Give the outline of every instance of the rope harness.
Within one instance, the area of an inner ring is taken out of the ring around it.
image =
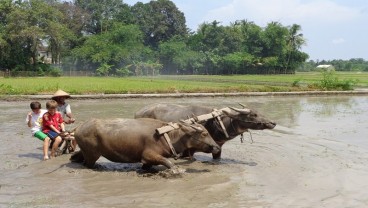
[[[173,146],[170,138],[168,134],[168,132],[172,131],[173,130],[178,129],[180,128],[178,124],[176,123],[169,122],[167,125],[156,129],[156,131],[159,135],[163,135],[165,139],[165,140],[169,147],[173,155],[175,160],[181,157],[182,153],[178,154]],[[213,148],[215,146],[210,144],[209,144],[196,138],[191,137],[192,140],[196,140],[198,142],[208,145],[208,146]]]
[[[229,108],[224,108],[219,110],[215,109],[210,113],[192,117],[185,120],[183,121],[186,123],[192,124],[197,122],[206,121],[213,118],[215,119],[215,122],[214,123],[217,129],[221,131],[225,136],[228,140],[230,137],[230,136],[221,118],[221,117],[225,114],[221,111]],[[230,124],[234,131],[235,130],[236,132],[236,129],[234,125],[233,120],[230,116]],[[241,136],[240,139],[241,143],[244,143],[244,133],[241,133],[240,136]],[[249,132],[251,141],[251,145],[254,142],[252,138],[252,134],[251,133],[248,129],[247,132]],[[258,122],[242,121],[240,122],[249,123],[256,123]]]
[[[244,132],[240,134],[240,139],[241,143],[244,143]],[[254,141],[253,141],[251,132],[247,129],[246,132],[249,132],[251,141],[251,143],[252,145]],[[232,118],[230,118],[230,123],[232,128],[236,131],[236,130],[232,121]]]
[[[197,116],[195,116],[191,118],[184,120],[185,123],[193,124],[198,122],[205,121],[215,118],[218,123],[220,127],[220,128],[228,140],[229,136],[229,135],[225,127],[221,118],[221,116],[223,116],[224,115],[222,111],[223,109],[218,110],[216,109],[215,109],[210,113]]]

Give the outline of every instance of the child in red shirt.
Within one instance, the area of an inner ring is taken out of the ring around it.
[[[62,115],[57,111],[57,107],[58,105],[56,101],[52,100],[51,100],[46,103],[46,107],[48,111],[43,115],[42,120],[42,128],[44,133],[47,134],[52,141],[52,145],[51,152],[50,156],[51,158],[56,156],[55,154],[58,149],[59,146],[62,141],[62,139],[60,135],[64,133],[65,131],[65,127],[64,127]]]

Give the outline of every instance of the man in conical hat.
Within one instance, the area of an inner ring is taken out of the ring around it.
[[[63,115],[63,118],[66,124],[74,123],[75,119],[73,117],[70,105],[64,101],[66,100],[66,99],[71,97],[69,94],[62,90],[57,90],[52,97],[52,99],[56,101],[58,104],[57,110]]]

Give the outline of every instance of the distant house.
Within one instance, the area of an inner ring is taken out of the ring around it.
[[[335,69],[336,68],[332,65],[319,65],[315,68],[318,70],[327,71],[334,71]]]
[[[38,56],[38,60],[42,62],[42,63],[51,64],[52,60],[52,56],[50,51],[49,53],[48,46],[47,42],[42,40],[40,44],[39,44],[37,48]]]

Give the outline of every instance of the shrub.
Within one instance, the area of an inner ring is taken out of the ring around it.
[[[292,87],[300,87],[301,85],[301,80],[302,82],[301,78],[298,79],[293,81],[292,83]]]
[[[51,69],[47,71],[46,75],[48,76],[55,77],[60,77],[62,74],[62,70],[60,68],[56,67],[51,67]]]
[[[110,65],[106,63],[104,63],[100,65],[101,66],[97,68],[96,71],[97,75],[100,76],[108,76],[112,67],[114,66],[112,65]]]
[[[338,87],[342,89],[343,90],[353,90],[354,88],[354,87],[358,81],[359,80],[354,80],[349,79],[341,81],[338,83]]]
[[[126,68],[121,68],[116,70],[116,75],[120,77],[132,76],[130,75],[134,74],[128,69]]]
[[[355,85],[357,82],[357,80],[351,80],[351,79],[340,81],[334,71],[323,71],[322,73],[323,77],[319,84],[319,87],[324,90],[353,90]]]

